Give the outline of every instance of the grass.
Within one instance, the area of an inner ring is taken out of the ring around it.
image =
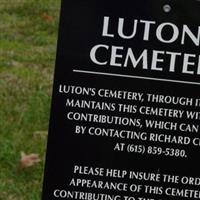
[[[0,26],[0,200],[37,200],[41,199],[41,193],[46,143],[47,135],[53,74],[56,51],[57,29],[60,4],[60,0],[0,0],[0,17],[1,21]],[[27,153],[38,153],[42,161],[38,165],[22,170],[17,170],[20,159],[20,154],[21,150]]]

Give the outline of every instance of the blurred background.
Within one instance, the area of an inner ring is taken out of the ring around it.
[[[60,0],[0,0],[0,200],[41,200],[42,183],[45,157],[47,137],[51,96],[52,90],[52,84],[55,61],[57,36],[60,5]]]

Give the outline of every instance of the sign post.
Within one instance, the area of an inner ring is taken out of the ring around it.
[[[63,0],[62,4],[56,64],[48,142],[43,192],[43,200],[66,199],[95,200],[165,200],[200,199],[200,165],[198,161],[200,153],[200,137],[199,133],[200,107],[200,19],[199,14],[200,2],[195,0],[184,1],[180,0],[167,1],[131,0],[124,1],[108,0],[88,0],[84,1],[76,0]]]

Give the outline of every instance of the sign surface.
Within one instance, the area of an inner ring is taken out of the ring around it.
[[[97,200],[165,200],[200,199],[200,161],[199,163],[200,147],[199,123],[200,117],[200,53],[199,49],[200,41],[200,19],[199,14],[200,2],[193,0],[177,0],[169,1],[167,6],[166,1],[132,0],[120,1],[108,0],[64,0],[62,4],[55,75],[47,153],[43,192],[43,200],[66,199]]]

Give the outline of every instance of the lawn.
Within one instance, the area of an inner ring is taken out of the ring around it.
[[[41,195],[43,174],[47,136],[53,76],[56,48],[60,0],[0,0],[0,94],[0,200],[41,200]],[[22,151],[28,154],[35,153],[39,155],[41,162],[36,164],[31,167],[20,168],[20,155]]]

